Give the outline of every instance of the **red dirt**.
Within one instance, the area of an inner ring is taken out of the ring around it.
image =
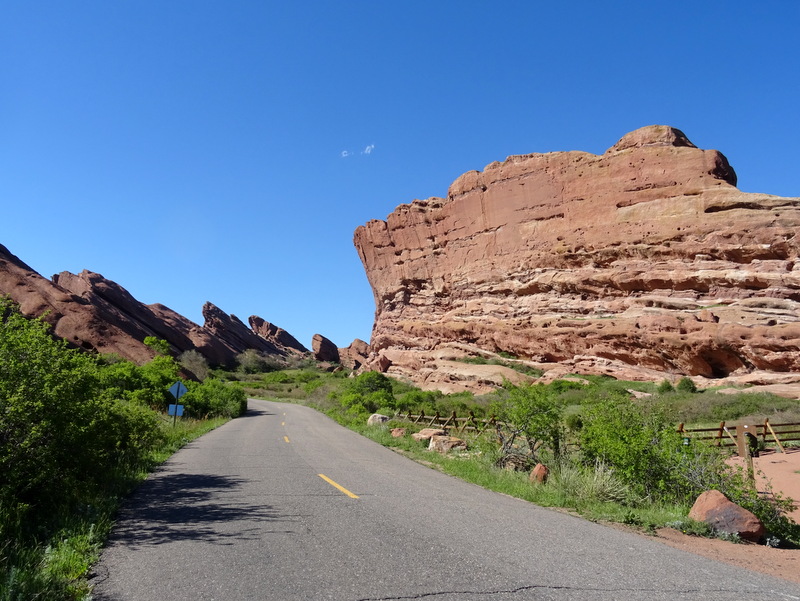
[[[800,550],[777,549],[755,544],[736,544],[720,540],[688,536],[672,529],[664,528],[657,531],[657,538],[666,544],[713,559],[795,582],[800,583]],[[766,492],[765,481],[771,482],[773,490],[795,500],[795,510],[789,516],[800,524],[800,449],[787,449],[787,453],[762,452],[760,457],[754,459],[754,466],[758,476],[758,491]],[[734,457],[730,463],[743,465],[742,460]]]

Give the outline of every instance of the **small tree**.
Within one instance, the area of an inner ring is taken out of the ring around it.
[[[562,408],[549,389],[542,385],[525,385],[517,387],[506,383],[507,395],[501,400],[494,403],[491,408],[498,421],[506,423],[509,431],[505,432],[499,426],[497,430],[501,443],[501,452],[502,456],[518,453],[514,450],[519,438],[523,439],[527,445],[529,454],[532,460],[539,461],[539,455],[542,449],[549,449],[555,456],[561,453],[562,427]]]

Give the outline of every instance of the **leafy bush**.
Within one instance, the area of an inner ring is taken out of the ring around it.
[[[670,381],[664,378],[659,384],[656,389],[659,394],[669,393],[674,391],[675,389]]]
[[[274,371],[281,368],[280,362],[273,357],[266,356],[253,349],[248,349],[236,356],[236,362],[238,366],[238,370],[243,373],[251,374],[269,372]]]
[[[549,450],[554,455],[559,455],[561,450],[562,430],[562,408],[549,388],[543,385],[532,385],[514,386],[506,383],[507,393],[504,398],[495,402],[490,408],[498,420],[509,425],[510,431],[507,435],[501,431],[501,453],[506,454],[512,453],[518,438],[522,438],[527,443],[529,455],[536,461],[542,448]]]
[[[198,380],[203,381],[208,377],[210,370],[207,359],[196,350],[195,349],[191,349],[184,352],[179,356],[178,361],[181,366],[182,367],[192,373]]]
[[[678,382],[675,389],[679,392],[697,393],[697,387],[695,383],[689,378],[684,376]]]
[[[655,408],[646,411],[623,394],[616,397],[604,400],[586,408],[583,417],[583,426],[579,432],[580,448],[586,462],[591,464],[601,462],[615,470],[616,474],[640,496],[667,499],[685,501],[685,489],[674,468],[676,454],[681,451],[681,441],[673,425],[662,412]]]
[[[215,417],[236,417],[244,414],[247,407],[247,399],[246,394],[239,384],[226,384],[216,379],[209,379],[201,384],[190,382],[188,386],[188,392],[180,399],[185,407],[186,417],[204,418]]]
[[[123,369],[116,364],[102,367],[93,356],[66,347],[66,342],[51,337],[44,322],[24,318],[9,301],[0,299],[0,472],[4,476],[0,484],[0,509],[4,515],[25,513],[29,524],[38,523],[34,516],[46,517],[54,504],[78,497],[90,488],[102,485],[119,465],[141,461],[143,455],[159,438],[158,417],[146,407],[137,406],[102,393],[103,369],[136,375],[147,379],[148,374]],[[6,535],[5,524],[0,524],[0,534]]]

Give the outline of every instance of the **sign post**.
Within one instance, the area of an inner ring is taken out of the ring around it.
[[[176,381],[169,389],[169,391],[177,401],[188,391],[187,387],[180,381]],[[183,415],[184,410],[184,406],[179,404],[170,404],[168,408],[168,415],[173,416],[173,427],[175,427],[177,417]]]

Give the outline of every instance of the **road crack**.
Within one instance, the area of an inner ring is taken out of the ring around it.
[[[720,593],[740,596],[755,593],[764,593],[764,589],[753,589],[749,591],[744,591],[740,589],[704,589],[692,588],[665,590],[661,589],[637,588],[608,588],[544,585],[527,585],[508,589],[480,591],[476,590],[466,590],[438,591],[399,596],[375,597],[361,598],[353,601],[400,601],[435,598],[443,595],[454,596],[465,595],[490,597],[496,595],[515,594],[537,590],[585,592],[618,593],[654,593],[663,594],[667,593],[676,595]],[[773,597],[791,600],[800,600],[800,597],[774,591],[769,591]]]

